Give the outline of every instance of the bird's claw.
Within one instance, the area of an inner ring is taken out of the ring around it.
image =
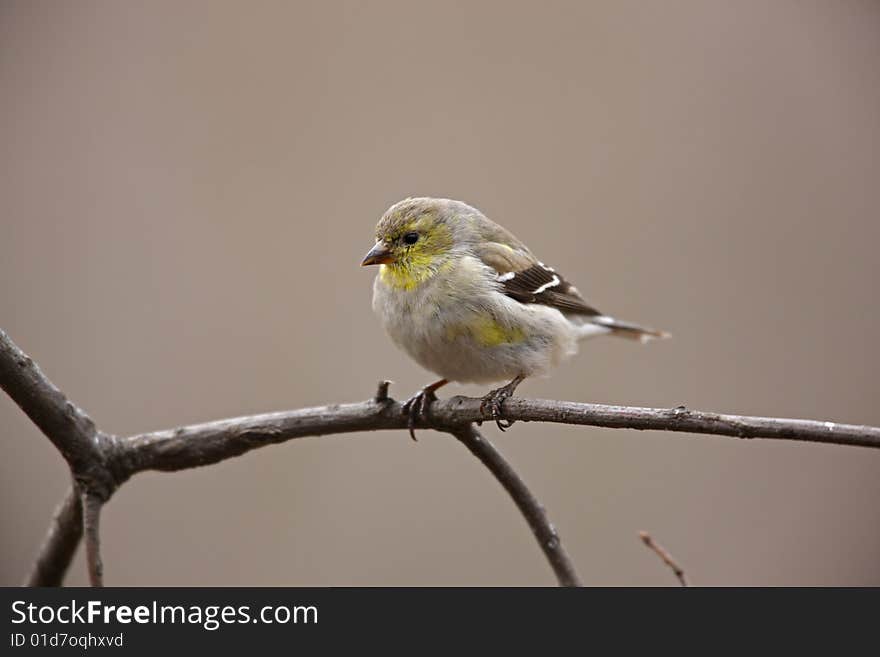
[[[503,404],[505,400],[512,396],[513,390],[507,385],[491,391],[482,398],[480,406],[480,413],[485,415],[487,406],[488,407],[491,417],[502,432],[511,427],[516,422],[513,420],[506,420],[501,418]]]
[[[416,441],[415,429],[416,423],[420,420],[427,421],[428,417],[428,410],[430,406],[437,398],[433,390],[427,389],[422,389],[410,398],[403,404],[402,409],[403,414],[408,416],[407,428],[412,439]]]

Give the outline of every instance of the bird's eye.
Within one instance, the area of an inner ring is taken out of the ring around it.
[[[419,236],[417,232],[408,232],[403,237],[403,242],[408,245],[414,245],[418,240]]]

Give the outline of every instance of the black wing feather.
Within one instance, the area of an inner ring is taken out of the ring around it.
[[[524,270],[516,272],[512,277],[508,274],[499,277],[503,292],[508,296],[522,303],[532,303],[545,305],[556,308],[564,312],[591,316],[602,315],[599,311],[586,303],[575,288],[553,269],[542,264],[538,263]]]

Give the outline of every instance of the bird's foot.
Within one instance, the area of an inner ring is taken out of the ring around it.
[[[504,401],[511,397],[517,387],[524,377],[518,376],[506,385],[491,391],[482,398],[480,408],[481,414],[485,414],[488,407],[491,417],[502,432],[511,427],[516,422],[512,420],[505,420],[501,418]]]
[[[418,421],[427,421],[428,417],[428,410],[430,406],[437,398],[433,388],[429,386],[424,388],[407,400],[402,407],[403,414],[408,416],[407,428],[412,439],[416,442],[415,427]]]

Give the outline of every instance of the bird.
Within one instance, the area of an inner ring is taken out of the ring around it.
[[[476,208],[454,199],[420,197],[403,199],[386,210],[377,224],[374,245],[363,258],[361,266],[380,266],[374,281],[372,307],[393,342],[424,368],[442,378],[420,390],[402,405],[411,438],[416,439],[414,428],[419,419],[426,419],[437,390],[450,382],[485,384],[502,381],[510,381],[486,394],[481,401],[481,415],[489,414],[502,432],[514,423],[503,419],[503,404],[526,377],[546,376],[558,363],[576,353],[580,340],[604,334],[642,341],[669,337],[669,333],[610,317],[586,302],[578,290],[555,269],[537,259],[522,241]]]

